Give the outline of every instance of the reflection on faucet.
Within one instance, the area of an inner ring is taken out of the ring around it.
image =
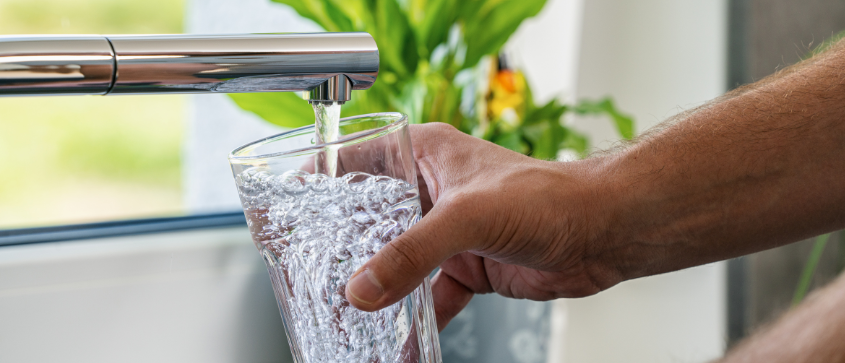
[[[48,36],[0,37],[0,96],[63,94],[130,94],[173,93],[310,91],[311,101],[347,101],[353,89],[369,89],[378,75],[379,61],[377,45],[368,33],[316,33],[301,34],[222,35],[210,36],[180,35],[138,36]]]

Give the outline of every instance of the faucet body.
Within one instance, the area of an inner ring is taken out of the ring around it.
[[[309,34],[199,35],[101,36],[0,36],[0,96],[107,94],[217,93],[308,91],[311,102],[344,102],[350,99],[351,90],[368,89],[376,80],[379,67],[378,48],[372,37],[366,33],[315,33]]]

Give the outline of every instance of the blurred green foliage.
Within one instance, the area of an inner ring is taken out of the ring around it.
[[[34,181],[56,183],[62,179],[50,179],[50,175],[57,176],[127,180],[165,186],[179,185],[182,126],[182,98],[165,96],[118,96],[109,98],[93,96],[39,98],[0,98],[0,153],[3,157],[0,163],[0,174],[13,177],[0,178],[0,195],[13,192]]]
[[[570,148],[584,155],[589,146],[587,138],[560,123],[565,113],[609,115],[624,138],[633,137],[633,120],[617,110],[609,99],[596,102],[589,101],[566,106],[555,99],[543,105],[535,105],[527,84],[518,90],[519,97],[502,96],[502,102],[519,99],[506,106],[520,110],[508,120],[500,120],[500,114],[489,114],[486,102],[500,102],[484,86],[497,74],[490,69],[502,47],[523,21],[539,13],[547,0],[271,0],[290,6],[302,16],[333,32],[365,31],[371,34],[379,45],[380,61],[379,79],[370,90],[356,91],[351,100],[344,105],[341,115],[346,116],[375,112],[398,111],[408,114],[412,123],[447,122],[465,132],[493,141],[502,146],[543,159],[555,158],[559,149]],[[284,127],[296,127],[313,123],[313,112],[299,95],[283,93],[267,94],[235,94],[230,96],[241,108],[251,111],[268,121]]]
[[[71,97],[46,97],[0,98],[0,176],[0,228],[78,222],[174,213],[181,210],[181,158],[184,100],[183,96],[75,96]],[[152,0],[142,1],[106,0],[0,0],[0,34],[61,34],[182,33],[183,0]]]
[[[184,0],[153,0],[135,1],[113,0],[0,0],[0,34],[133,34],[156,33],[181,33],[184,14]]]

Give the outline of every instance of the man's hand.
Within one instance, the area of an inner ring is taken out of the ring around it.
[[[474,294],[496,292],[504,296],[540,300],[591,295],[618,282],[618,278],[600,267],[589,263],[596,231],[606,226],[597,207],[605,202],[597,192],[600,181],[590,174],[587,162],[566,164],[537,160],[462,133],[445,124],[413,125],[411,132],[425,217],[416,225],[386,246],[362,267],[349,283],[346,292],[347,299],[360,310],[373,311],[394,303],[413,291],[431,271],[440,266],[432,286],[438,325],[441,329],[466,305]]]
[[[570,163],[534,160],[438,124],[413,127],[412,138],[420,174],[421,194],[428,213],[419,223],[382,249],[353,276],[345,294],[355,307],[370,311],[385,307],[407,295],[439,264],[442,268],[434,280],[435,307],[441,328],[467,304],[473,293],[496,292],[506,296],[539,300],[590,295],[625,280],[672,271],[763,250],[845,227],[845,109],[845,41],[831,51],[678,117],[678,122],[652,132],[634,145],[618,153]]]

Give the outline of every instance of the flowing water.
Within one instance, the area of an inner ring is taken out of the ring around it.
[[[319,143],[330,143],[338,140],[339,132],[339,124],[341,109],[341,104],[336,102],[315,102],[312,104],[315,114],[315,120],[316,138]],[[338,150],[336,146],[329,146],[325,152],[318,154],[315,158],[315,170],[320,173],[333,177],[337,175]]]

